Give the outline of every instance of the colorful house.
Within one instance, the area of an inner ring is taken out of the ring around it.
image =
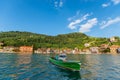
[[[33,52],[33,46],[22,46],[19,48],[20,52]]]
[[[110,46],[107,44],[101,44],[100,47],[103,48],[108,48]]]
[[[117,51],[117,53],[120,53],[120,48],[118,48]]]
[[[120,48],[120,46],[118,45],[113,45],[109,47],[110,49],[110,53],[114,54],[117,53],[117,49]]]
[[[102,53],[106,53],[107,51],[107,53],[111,50],[107,50],[109,49],[109,45],[107,44],[101,44],[99,47],[99,51]]]
[[[91,54],[92,53],[99,53],[99,50],[98,49],[100,48],[96,47],[90,47]]]
[[[5,46],[7,47],[3,47],[3,52],[14,52],[15,47],[13,46]]]

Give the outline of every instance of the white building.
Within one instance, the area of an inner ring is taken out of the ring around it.
[[[111,37],[110,40],[112,42],[117,42],[116,38],[115,37]]]
[[[99,53],[99,50],[98,49],[100,48],[96,47],[91,47],[90,49],[91,53]]]
[[[91,45],[89,43],[85,43],[84,45],[85,47],[89,47]]]

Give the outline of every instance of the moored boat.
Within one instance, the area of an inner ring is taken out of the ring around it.
[[[49,60],[50,62],[57,66],[61,68],[70,70],[75,71],[80,71],[81,65],[81,63],[80,62],[70,61],[66,61],[58,60],[54,58],[50,57]]]

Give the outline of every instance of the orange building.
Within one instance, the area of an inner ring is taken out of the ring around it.
[[[107,44],[102,44],[101,43],[100,48],[104,48],[105,49],[109,47],[109,45]]]
[[[110,45],[110,51],[113,55],[113,53],[117,53],[117,49],[120,48],[120,46],[116,45],[112,45],[111,47]]]
[[[21,46],[19,50],[21,51],[19,52],[33,52],[33,46]]]

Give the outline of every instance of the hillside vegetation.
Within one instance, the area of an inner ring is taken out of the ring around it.
[[[100,46],[102,44],[109,44],[109,39],[107,38],[101,38],[91,37],[86,35],[82,33],[76,33],[62,34],[55,36],[51,36],[40,34],[33,33],[29,32],[11,31],[7,32],[0,32],[0,42],[3,42],[4,44],[4,46],[13,46],[17,47],[25,45],[30,46],[32,46],[33,44],[34,48],[34,49],[41,48],[70,48],[72,49],[76,47],[80,49],[84,48],[85,47],[84,44],[86,43],[90,43],[91,46]],[[119,46],[120,40],[118,40],[118,42],[116,43],[112,43],[114,44],[118,44]],[[118,37],[116,38],[120,39]]]

